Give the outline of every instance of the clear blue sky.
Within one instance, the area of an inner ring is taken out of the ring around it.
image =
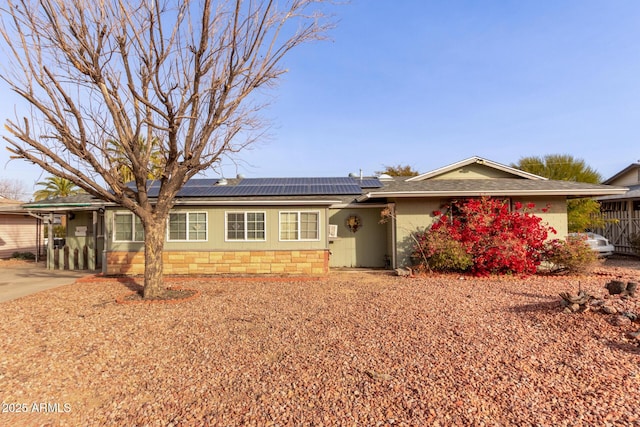
[[[335,7],[339,25],[330,33],[332,40],[302,46],[285,60],[289,72],[274,91],[272,104],[263,114],[271,120],[270,139],[239,155],[240,167],[225,163],[224,172],[229,178],[239,172],[249,177],[301,176],[343,176],[361,170],[368,176],[388,165],[403,164],[424,172],[476,155],[507,164],[531,155],[568,154],[581,158],[607,178],[640,158],[640,0],[520,0],[504,1],[354,0],[349,4]],[[16,160],[7,164],[8,152],[0,149],[0,178],[22,179],[31,185],[42,177],[36,169]],[[2,121],[21,105],[0,105]]]

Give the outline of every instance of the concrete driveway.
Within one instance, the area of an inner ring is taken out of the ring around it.
[[[46,270],[44,262],[37,263],[19,262],[17,263],[0,261],[0,302],[8,301],[41,291],[43,290],[74,283],[77,279],[94,273],[93,271],[83,270]]]

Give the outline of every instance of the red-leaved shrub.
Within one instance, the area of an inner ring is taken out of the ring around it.
[[[414,248],[414,257],[418,260],[427,253],[432,258],[437,251],[437,245],[425,245],[431,239],[424,233],[446,233],[447,237],[459,242],[466,253],[470,255],[472,260],[471,271],[476,275],[483,276],[491,274],[534,274],[543,259],[545,244],[549,233],[557,233],[552,227],[542,223],[542,219],[530,212],[535,207],[532,203],[524,207],[517,202],[511,210],[509,203],[498,199],[482,198],[455,202],[444,212],[435,211],[436,220],[429,229],[416,235],[416,244]]]

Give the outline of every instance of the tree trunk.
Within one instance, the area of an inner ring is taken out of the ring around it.
[[[161,220],[157,221],[152,221],[144,225],[145,233],[145,257],[144,286],[143,295],[144,299],[154,298],[162,294],[164,290],[163,281],[163,249],[165,241],[166,224],[166,220]]]

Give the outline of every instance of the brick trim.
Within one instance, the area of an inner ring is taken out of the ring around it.
[[[329,250],[290,250],[266,251],[163,251],[164,274],[169,275],[262,274],[295,275],[323,275],[329,273]],[[132,252],[116,251],[106,253],[106,275],[140,275],[144,273],[144,252]]]

